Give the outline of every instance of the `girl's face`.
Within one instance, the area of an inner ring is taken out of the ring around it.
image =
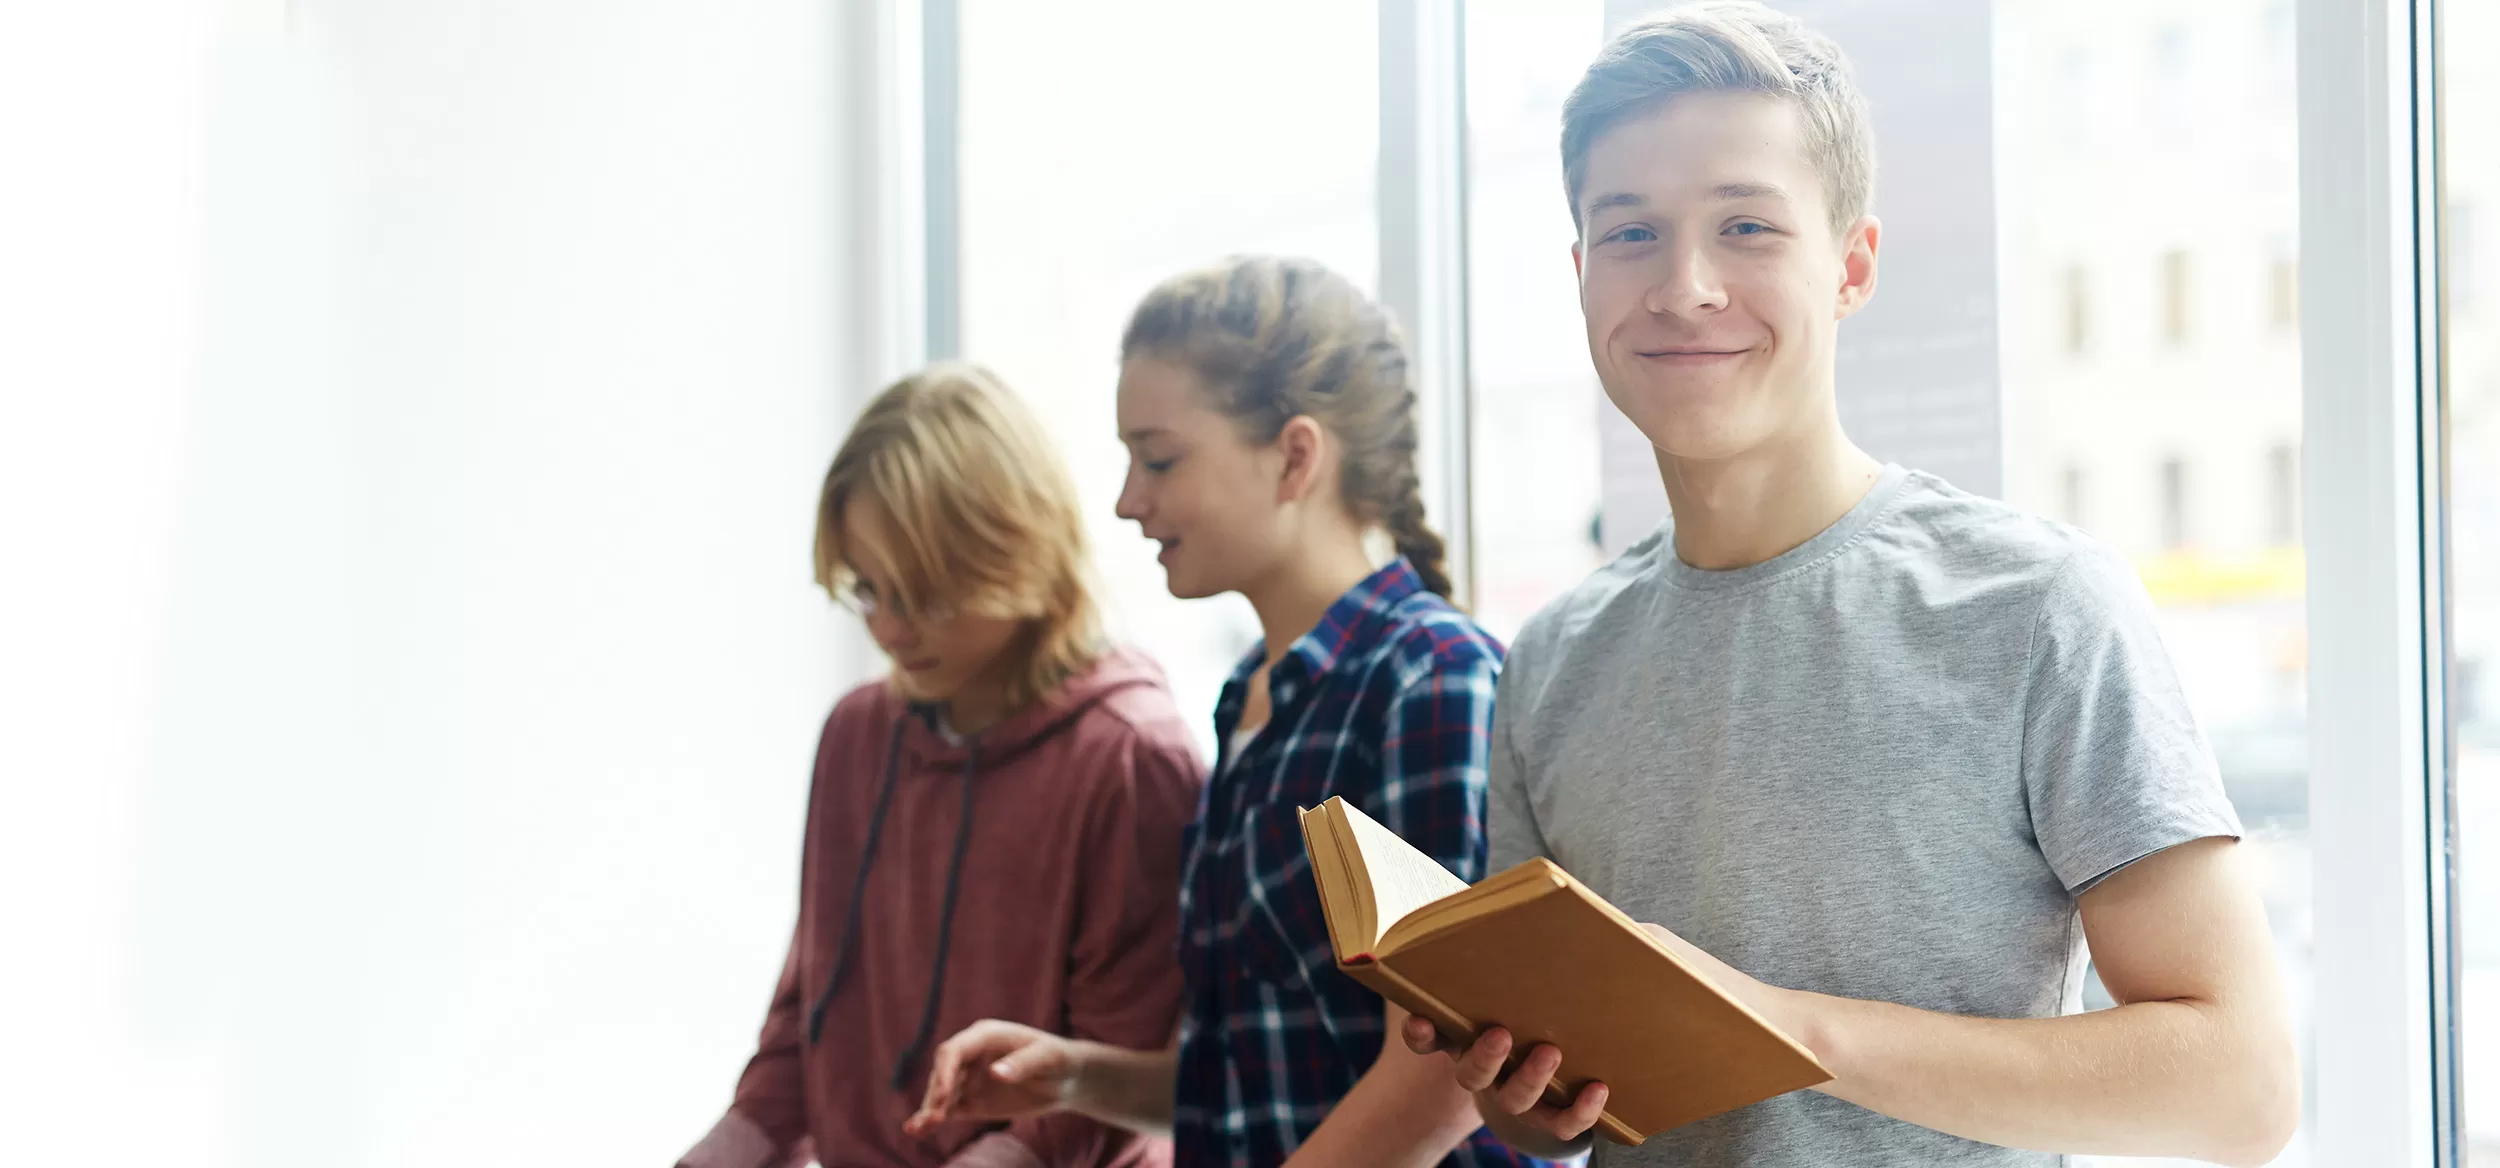
[[[873,639],[894,664],[894,683],[906,698],[950,704],[999,685],[1007,653],[1027,622],[959,610],[957,597],[930,598],[927,611],[908,611],[899,603],[882,509],[865,496],[855,495],[845,502],[842,515],[845,561],[855,580],[846,604],[861,614]]]
[[[1286,441],[1260,446],[1244,439],[1235,422],[1216,411],[1198,376],[1185,366],[1140,356],[1124,362],[1117,389],[1117,427],[1131,459],[1116,511],[1158,544],[1169,591],[1178,598],[1198,598],[1247,589],[1266,576],[1289,551],[1295,530],[1293,502],[1307,492]]]

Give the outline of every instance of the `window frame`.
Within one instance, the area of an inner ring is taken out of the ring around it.
[[[1381,300],[1404,330],[1420,407],[1420,469],[1428,514],[1443,539],[1456,604],[1467,605],[1476,586],[1472,461],[1472,381],[1469,365],[1468,302],[1465,0],[1378,0],[1380,113],[1377,187]]]
[[[2307,579],[2313,888],[2317,976],[2315,1029],[2316,1157],[2320,1163],[2461,1164],[2457,1095],[2454,794],[2449,763],[2444,383],[2439,310],[2436,26],[2433,0],[2300,0],[2295,14],[2300,147],[2301,263],[2308,274],[2300,304],[2303,382],[2302,514]]]

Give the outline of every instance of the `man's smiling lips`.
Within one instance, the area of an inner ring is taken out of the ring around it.
[[[1749,351],[1745,349],[1732,349],[1704,346],[1663,346],[1635,350],[1636,355],[1647,360],[1676,365],[1706,365],[1734,359]]]

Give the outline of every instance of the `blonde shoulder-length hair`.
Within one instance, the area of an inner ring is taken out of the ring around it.
[[[988,369],[968,363],[940,363],[910,374],[881,392],[862,412],[830,465],[820,494],[814,550],[816,580],[838,600],[856,582],[844,543],[844,509],[853,498],[870,499],[882,514],[897,599],[912,613],[948,610],[1024,621],[1027,627],[1010,648],[1002,676],[1010,709],[1032,702],[1093,662],[1104,650],[1076,490],[1066,465],[1031,409]]]

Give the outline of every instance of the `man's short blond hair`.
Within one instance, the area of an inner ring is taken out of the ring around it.
[[[1794,18],[1750,0],[1703,0],[1669,10],[1626,28],[1604,47],[1564,104],[1561,144],[1567,190],[1575,226],[1579,226],[1587,156],[1594,141],[1622,122],[1647,114],[1675,96],[1705,92],[1763,93],[1787,100],[1797,112],[1809,158],[1824,180],[1834,233],[1843,232],[1870,208],[1876,168],[1871,120],[1847,60],[1835,44]]]

